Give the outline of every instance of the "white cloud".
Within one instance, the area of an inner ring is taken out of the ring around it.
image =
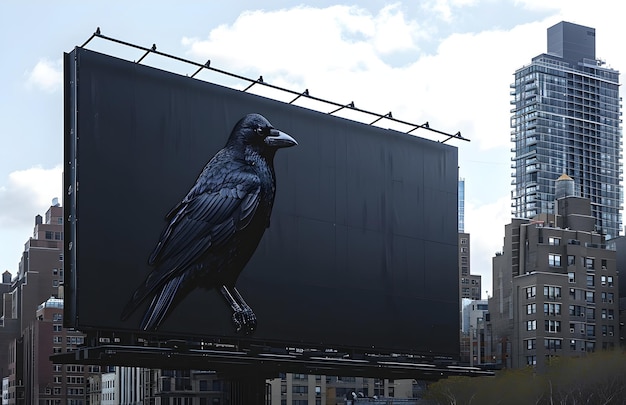
[[[4,186],[0,188],[0,227],[3,231],[0,235],[0,261],[2,265],[1,271],[10,270],[14,276],[25,244],[32,235],[35,222],[35,215],[44,215],[52,203],[52,198],[59,197],[61,203],[62,181],[62,168],[60,165],[50,169],[36,167],[11,172]]]
[[[417,40],[427,34],[420,32],[420,27],[416,21],[406,20],[398,4],[388,6],[382,9],[379,14],[373,21],[374,32],[369,33],[372,39],[372,43],[375,51],[380,54],[390,54],[396,52],[417,51],[418,47]]]
[[[41,167],[34,167],[29,169],[16,171],[9,174],[7,185],[0,189],[0,229],[15,228],[34,225],[33,219],[35,214],[43,215],[52,202],[53,197],[61,198],[62,169],[60,165],[51,169],[45,169]]]
[[[515,70],[541,51],[539,44],[544,42],[545,24],[540,23],[518,27],[511,31],[485,31],[480,33],[456,34],[444,39],[434,55],[420,54],[420,41],[427,38],[428,34],[418,21],[407,19],[398,5],[384,7],[377,15],[355,7],[337,6],[321,9],[302,7],[271,12],[256,11],[243,13],[231,26],[223,25],[211,31],[207,39],[184,38],[182,43],[196,60],[212,59],[212,66],[243,73],[251,77],[263,76],[267,83],[292,89],[309,89],[312,95],[338,102],[354,101],[357,107],[379,113],[393,112],[395,118],[418,123],[428,120],[434,128],[453,133],[459,130],[480,149],[509,147],[509,85]],[[387,57],[395,52],[401,52],[410,62],[394,67]],[[250,47],[252,37],[259,46]]]
[[[45,59],[41,59],[32,70],[27,72],[27,86],[30,88],[37,88],[45,91],[51,93],[61,89],[63,74],[62,65],[62,61],[52,61]]]

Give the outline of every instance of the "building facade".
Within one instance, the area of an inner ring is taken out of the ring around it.
[[[459,233],[458,236],[459,258],[459,286],[460,304],[463,299],[480,300],[481,298],[481,275],[471,274],[470,269],[471,268],[470,261],[471,257],[470,252],[470,233]]]
[[[493,353],[496,361],[506,367],[518,368],[528,366],[544,369],[555,356],[578,357],[597,350],[610,350],[619,347],[619,328],[618,279],[616,252],[607,245],[604,236],[596,231],[590,200],[582,197],[568,196],[557,200],[555,214],[543,214],[531,219],[515,219],[506,226],[503,252],[494,257],[493,280],[493,295],[489,301],[489,313]]]
[[[610,239],[618,236],[621,228],[621,207],[623,203],[621,179],[621,101],[619,95],[619,72],[607,67],[595,55],[595,29],[562,21],[547,30],[547,52],[534,57],[530,64],[515,71],[515,80],[511,87],[511,140],[513,144],[512,172],[512,213],[515,218],[532,218],[539,214],[554,213],[555,190],[553,181],[564,173],[578,180],[575,195],[589,199],[597,231]]]
[[[274,405],[290,404],[297,405],[344,405],[355,399],[361,399],[366,402],[368,399],[377,398],[381,401],[375,403],[397,403],[408,404],[416,402],[404,402],[420,396],[423,386],[414,380],[397,380],[355,377],[344,377],[288,373],[282,373],[279,377],[268,381],[270,389],[269,404]],[[388,402],[383,402],[386,398]]]

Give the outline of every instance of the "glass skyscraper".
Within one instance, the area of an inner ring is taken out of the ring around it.
[[[597,231],[606,235],[607,239],[617,237],[621,228],[621,207],[623,202],[621,160],[621,100],[619,96],[619,72],[606,66],[595,56],[595,29],[567,22],[561,22],[547,29],[547,52],[534,57],[531,63],[515,71],[515,80],[511,87],[511,139],[513,143],[512,174],[512,215],[517,218],[531,218],[540,213],[554,213],[555,181],[564,173],[575,181],[575,196],[590,198]]]

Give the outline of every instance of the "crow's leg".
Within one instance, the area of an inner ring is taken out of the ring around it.
[[[236,287],[232,287],[232,291],[234,295],[234,297],[237,301],[242,309],[242,313],[244,318],[244,323],[246,330],[246,334],[250,334],[256,329],[257,325],[257,319],[252,309],[246,302]]]
[[[220,290],[223,295],[231,307],[233,314],[232,319],[237,332],[243,331],[246,335],[252,333],[256,328],[257,323],[256,321],[256,317],[249,305],[245,301],[239,292],[235,287],[232,287],[232,293],[227,286],[222,286]]]

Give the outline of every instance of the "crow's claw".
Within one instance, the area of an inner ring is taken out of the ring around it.
[[[252,334],[256,330],[257,322],[256,316],[251,308],[246,308],[234,312],[232,317],[237,333],[242,332],[247,335]]]

